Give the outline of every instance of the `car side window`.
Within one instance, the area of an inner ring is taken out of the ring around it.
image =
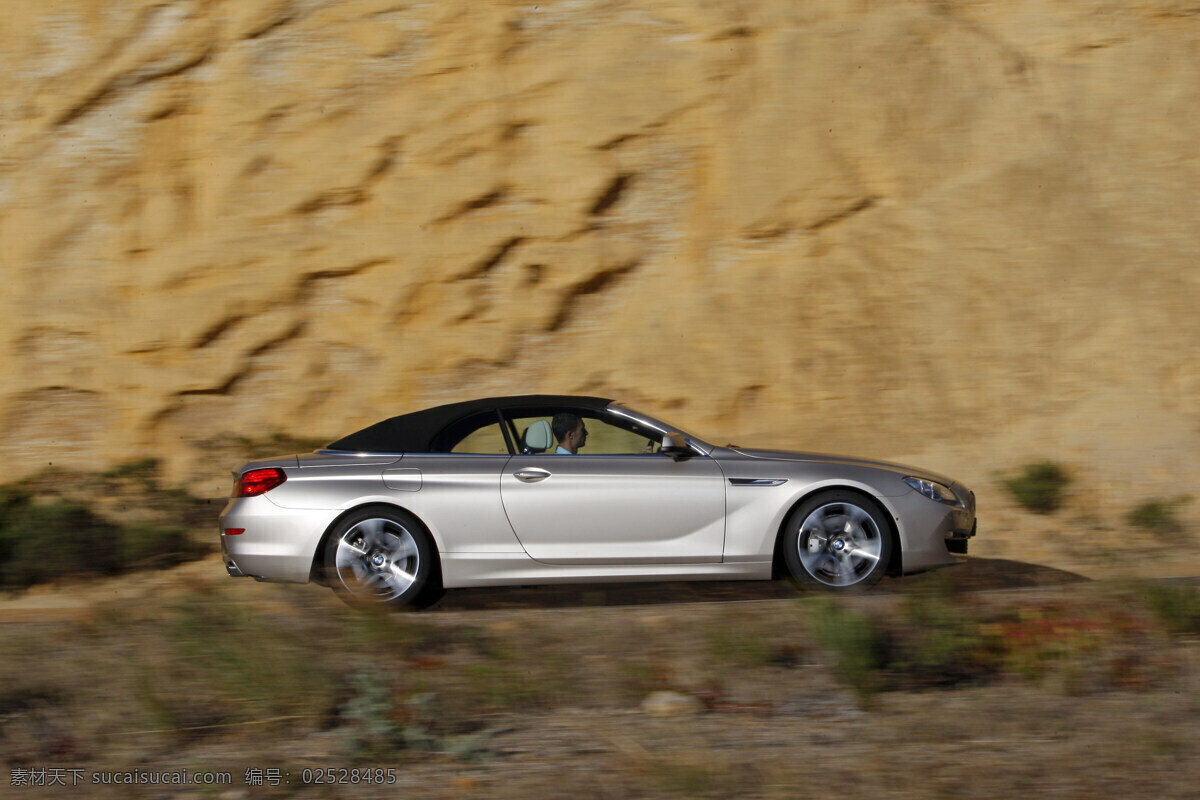
[[[432,438],[429,452],[436,453],[507,455],[510,451],[500,417],[494,409],[488,409],[454,421]]]
[[[616,426],[601,420],[589,419],[587,423],[589,431],[589,436],[586,449],[588,453],[599,455],[611,455],[620,454],[631,455],[656,453],[658,448],[658,438],[651,433],[643,433]]]
[[[463,454],[506,454],[510,453],[499,421],[479,428],[468,434],[450,449],[450,453]]]
[[[660,437],[655,431],[634,429],[632,425],[619,426],[597,417],[581,414],[588,434],[586,443],[576,455],[650,455],[658,452]],[[540,414],[536,416],[513,417],[513,422],[520,441],[518,447],[527,454],[554,453],[558,444],[551,440],[546,448],[540,447],[543,443],[536,432],[543,422],[548,429],[554,414]]]

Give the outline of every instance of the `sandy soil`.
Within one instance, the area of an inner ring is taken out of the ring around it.
[[[563,702],[514,703],[470,713],[462,733],[441,736],[426,749],[374,752],[353,744],[360,729],[315,723],[310,713],[213,724],[204,717],[159,728],[131,717],[104,724],[89,717],[113,716],[114,708],[71,711],[35,697],[27,706],[7,695],[0,713],[0,739],[6,751],[10,787],[32,768],[66,769],[84,785],[37,789],[39,796],[168,797],[524,798],[986,798],[1029,795],[1058,798],[1192,798],[1200,772],[1194,743],[1200,731],[1200,641],[1158,642],[1136,658],[1137,673],[1158,675],[1152,681],[1115,685],[1090,674],[1057,670],[1038,682],[1014,678],[949,688],[884,692],[867,702],[846,689],[830,656],[804,643],[778,666],[731,668],[711,653],[712,637],[772,630],[772,619],[796,614],[796,592],[787,582],[590,586],[454,591],[427,613],[393,615],[369,624],[425,631],[417,641],[455,641],[482,630],[498,641],[570,642],[554,655],[570,680],[596,681],[594,689],[563,685],[548,690]],[[199,600],[219,619],[294,632],[289,647],[321,649],[320,626],[348,614],[328,589],[228,580],[215,556],[163,572],[39,589],[0,601],[0,639],[34,657],[60,648],[73,674],[42,679],[47,696],[83,694],[88,681],[113,682],[112,702],[141,702],[118,694],[122,669],[169,671],[169,613]],[[883,583],[875,592],[846,602],[873,615],[894,613],[910,596],[946,591],[975,608],[1043,609],[1105,603],[1106,584],[1061,570],[1002,559],[969,558],[957,568]],[[671,670],[681,705],[652,708],[637,695],[606,692],[602,674],[644,663],[646,646]],[[228,772],[227,787],[106,786],[86,783],[110,770],[181,770]],[[488,660],[454,666],[452,654],[411,652],[387,669],[426,670],[451,682],[436,689],[444,695],[473,670],[490,671]],[[253,640],[222,643],[246,651],[253,668]],[[369,769],[385,783],[367,783],[354,769]],[[285,683],[279,690],[301,692],[306,688]]]

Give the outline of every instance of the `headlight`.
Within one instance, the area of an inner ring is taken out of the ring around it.
[[[959,506],[960,502],[953,492],[946,486],[935,481],[910,476],[904,478],[905,483],[928,498],[949,505]]]

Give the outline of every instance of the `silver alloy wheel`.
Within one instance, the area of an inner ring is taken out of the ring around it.
[[[853,586],[872,574],[879,565],[883,550],[883,535],[872,515],[856,504],[844,502],[830,502],[815,508],[802,522],[796,542],[797,554],[804,569],[813,579],[828,586],[841,587]]]
[[[354,597],[377,602],[386,602],[396,599],[409,590],[418,579],[420,568],[419,548],[413,534],[398,521],[386,518],[372,517],[353,525],[339,538],[335,559],[335,569],[339,581]]]

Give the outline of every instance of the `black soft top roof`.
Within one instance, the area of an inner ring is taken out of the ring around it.
[[[396,453],[433,452],[439,434],[459,422],[500,409],[505,411],[530,409],[537,413],[546,413],[550,411],[601,411],[613,401],[608,399],[585,396],[555,395],[527,395],[481,399],[449,404],[386,419],[331,443],[326,449],[359,452],[392,452]]]

